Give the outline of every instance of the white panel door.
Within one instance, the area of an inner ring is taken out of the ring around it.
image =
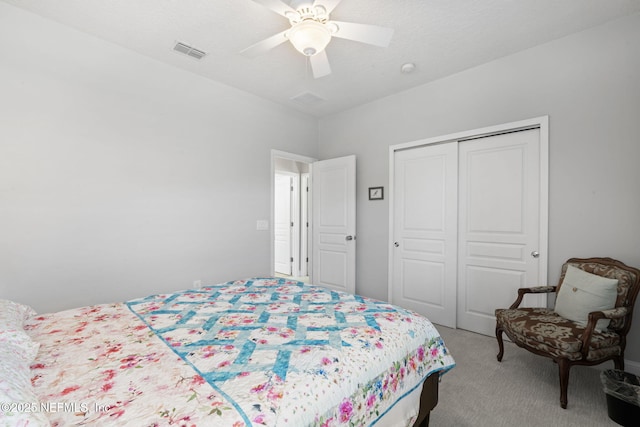
[[[291,207],[292,179],[289,175],[275,173],[274,196],[274,266],[275,272],[288,275],[292,275],[291,248]]]
[[[539,260],[536,254],[540,249],[540,129],[533,129],[460,142],[459,149],[459,195],[458,292],[457,323],[460,328],[492,336],[495,330],[494,309],[508,306],[517,298],[517,288],[542,283],[539,276]],[[529,299],[529,303],[546,303],[543,296],[536,299]]]
[[[394,208],[392,302],[425,315],[434,323],[455,328],[456,322],[457,192],[457,141],[396,152],[394,163]]]
[[[356,246],[355,238],[356,218],[355,156],[347,156],[339,158],[315,162],[312,165],[313,254],[312,279],[314,284],[341,291],[355,293],[355,268]]]
[[[301,174],[300,205],[300,269],[299,276],[308,276],[309,242],[309,224],[310,220],[309,215],[309,199],[308,201],[309,192],[310,178],[308,173]]]

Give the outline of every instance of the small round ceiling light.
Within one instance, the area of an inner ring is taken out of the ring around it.
[[[413,63],[406,63],[401,66],[401,72],[404,74],[410,74],[414,72],[416,68],[416,65]]]

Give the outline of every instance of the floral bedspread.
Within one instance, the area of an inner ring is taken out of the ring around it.
[[[28,327],[31,336],[42,345],[32,369],[32,382],[41,401],[56,403],[61,410],[49,414],[52,425],[225,426],[356,426],[372,424],[398,401],[416,388],[432,372],[444,373],[455,365],[435,327],[425,317],[386,303],[294,281],[270,278],[244,280],[169,294],[154,295],[120,304],[94,306],[35,317]]]

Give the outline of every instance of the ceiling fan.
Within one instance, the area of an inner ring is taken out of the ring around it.
[[[264,53],[289,40],[297,50],[309,58],[314,77],[319,78],[330,74],[331,70],[325,49],[332,37],[336,37],[356,41],[381,47],[387,47],[391,40],[394,30],[389,28],[371,25],[330,20],[330,14],[342,0],[292,0],[290,5],[280,0],[252,0],[289,19],[290,28],[250,46],[240,53],[246,56],[254,57]]]

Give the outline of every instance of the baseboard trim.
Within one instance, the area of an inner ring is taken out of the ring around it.
[[[635,375],[640,376],[640,362],[634,361],[629,360],[625,359],[625,371]],[[613,361],[610,361],[597,365],[592,366],[592,368],[602,371],[609,369],[614,369]]]
[[[640,362],[625,360],[625,371],[640,376]]]

